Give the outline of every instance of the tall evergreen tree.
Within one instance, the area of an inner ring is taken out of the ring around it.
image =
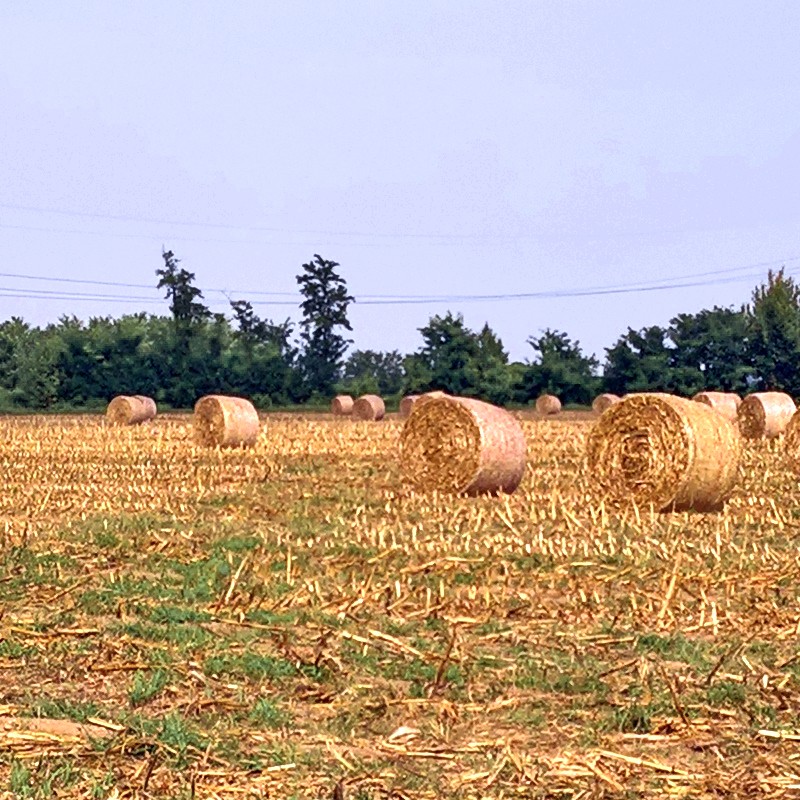
[[[338,330],[353,331],[347,316],[348,307],[355,299],[348,294],[346,282],[335,270],[341,265],[315,254],[313,261],[302,265],[302,272],[296,278],[304,299],[300,306],[303,312],[303,318],[300,324],[303,350],[299,360],[306,389],[309,394],[329,395],[340,375],[344,355],[350,342]]]

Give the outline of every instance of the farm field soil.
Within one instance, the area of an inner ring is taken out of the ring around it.
[[[523,412],[529,466],[521,488],[511,497],[458,498],[412,494],[401,483],[398,444],[401,422],[361,423],[321,415],[265,414],[257,446],[247,451],[197,448],[188,416],[167,416],[135,428],[107,428],[99,416],[0,418],[0,677],[0,796],[36,798],[427,798],[780,797],[800,786],[800,488],[781,463],[780,442],[748,443],[739,486],[722,514],[609,513],[597,502],[583,461],[584,441],[596,418],[579,412],[546,419]]]

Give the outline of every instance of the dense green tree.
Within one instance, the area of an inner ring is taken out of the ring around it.
[[[398,351],[384,352],[369,350],[355,350],[348,358],[344,365],[342,382],[340,388],[342,392],[357,395],[368,393],[374,393],[384,396],[397,394],[402,390],[404,380],[403,357]]]
[[[666,330],[658,326],[651,326],[638,331],[630,328],[612,347],[607,349],[603,378],[603,385],[606,391],[618,394],[647,391],[671,391],[673,383],[671,365],[672,354],[668,342]]]
[[[679,393],[690,396],[702,390],[740,392],[747,390],[747,381],[754,371],[749,364],[750,332],[750,321],[744,308],[738,310],[715,307],[695,314],[681,314],[671,320],[668,335],[673,347],[670,360],[673,384]]]
[[[508,358],[499,339],[487,325],[477,334],[466,326],[462,316],[448,312],[443,316],[434,316],[420,331],[424,343],[417,352],[406,358],[404,365],[406,373],[406,392],[417,393],[438,389],[456,395],[480,397],[495,402],[507,402],[511,392],[511,381],[506,369]]]
[[[800,394],[800,286],[781,269],[778,273],[769,272],[767,282],[757,287],[752,296],[749,352],[758,388],[785,391],[796,396]]]
[[[302,272],[296,278],[304,299],[300,306],[303,312],[303,318],[300,324],[303,348],[298,360],[307,394],[329,395],[339,377],[344,355],[350,342],[340,333],[339,329],[352,330],[347,314],[348,307],[355,299],[348,294],[346,282],[335,270],[341,265],[315,254],[312,261],[302,265]]]
[[[18,364],[22,349],[31,337],[31,327],[20,318],[15,316],[0,324],[0,388],[11,390],[15,388],[17,379]]]
[[[600,381],[596,374],[599,366],[595,357],[583,355],[579,342],[570,340],[567,334],[556,330],[547,329],[538,337],[529,337],[528,342],[537,354],[525,372],[523,377],[526,399],[534,399],[544,393],[554,394],[560,398],[563,403],[589,404],[597,392]]]

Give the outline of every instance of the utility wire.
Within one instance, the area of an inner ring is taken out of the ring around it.
[[[513,292],[497,294],[447,295],[419,295],[365,294],[356,298],[356,302],[363,304],[405,304],[435,302],[460,302],[542,298],[561,298],[650,291],[722,284],[758,278],[760,273],[733,275],[739,273],[800,261],[800,255],[735,267],[630,283],[600,285],[570,289],[535,292]],[[36,275],[25,273],[0,272],[2,278],[95,286],[157,290],[152,284],[145,284]],[[227,297],[234,295],[265,297],[290,297],[300,301],[300,292],[269,292],[261,290],[209,288],[201,291],[223,294]],[[711,280],[696,282],[692,279],[726,275],[731,277],[715,277]],[[15,291],[47,291],[14,287],[6,287]],[[264,303],[292,305],[296,302],[260,301]]]

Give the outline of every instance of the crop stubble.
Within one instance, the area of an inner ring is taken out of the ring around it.
[[[616,795],[622,787],[648,797],[682,792],[700,796],[776,796],[793,784],[800,701],[797,678],[798,487],[781,465],[780,441],[748,442],[739,485],[723,513],[707,515],[605,509],[595,504],[583,456],[590,419],[524,420],[529,466],[514,496],[466,498],[414,493],[402,483],[398,460],[399,422],[360,427],[338,419],[272,415],[252,450],[213,451],[194,445],[190,417],[164,417],[146,428],[109,429],[92,417],[0,419],[2,556],[0,665],[5,682],[0,704],[0,789],[62,781],[62,795],[90,797],[106,785],[123,797],[140,793],[233,797],[262,794],[331,797],[339,784],[350,797],[521,796]],[[88,737],[78,726],[43,733],[34,716],[104,723],[109,738]]]

